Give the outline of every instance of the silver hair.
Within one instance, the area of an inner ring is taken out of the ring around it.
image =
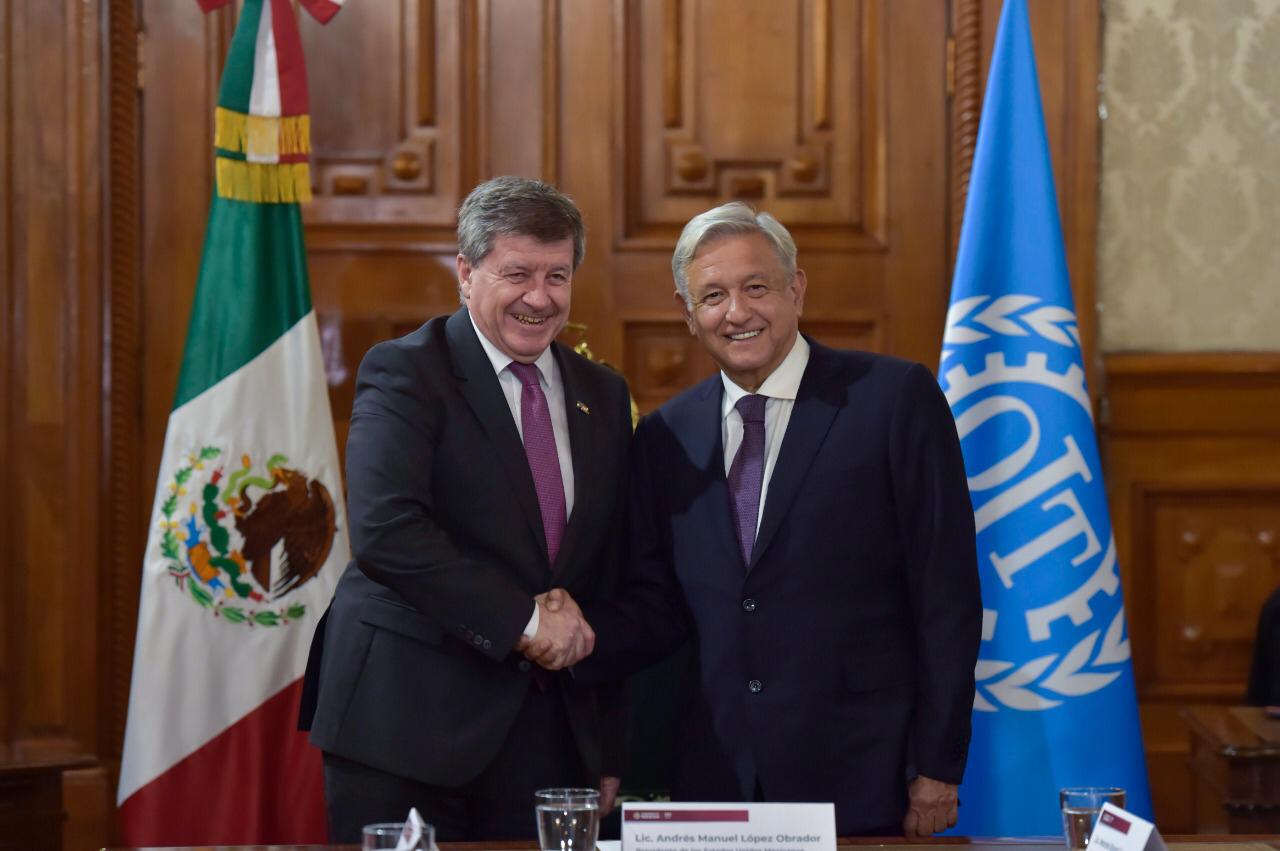
[[[700,247],[716,239],[730,235],[759,233],[766,237],[774,248],[783,269],[789,277],[795,276],[796,268],[796,245],[789,232],[777,219],[767,213],[759,213],[743,202],[733,201],[697,215],[686,224],[676,244],[672,259],[672,270],[677,291],[688,305],[692,306],[688,288],[687,271]]]
[[[477,265],[491,252],[496,237],[504,235],[528,236],[545,243],[556,242],[568,238],[573,239],[573,269],[577,268],[585,255],[585,227],[579,210],[569,197],[552,186],[540,180],[511,176],[499,176],[480,184],[464,200],[458,212],[457,241],[459,253],[473,266]]]

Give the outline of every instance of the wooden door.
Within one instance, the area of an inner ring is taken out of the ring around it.
[[[610,16],[597,13],[591,31],[574,34],[562,53],[561,184],[582,203],[594,228],[593,261],[584,271],[593,296],[577,303],[596,347],[620,359],[642,409],[647,411],[714,368],[688,332],[672,297],[671,250],[687,219],[726,200],[741,199],[776,215],[794,234],[810,284],[802,328],[831,345],[893,352],[928,362],[936,358],[947,290],[947,188],[946,7],[931,0],[702,0],[698,2],[641,2],[617,3]],[[608,116],[611,140],[575,131],[577,109]],[[607,66],[588,46],[611,36]]]

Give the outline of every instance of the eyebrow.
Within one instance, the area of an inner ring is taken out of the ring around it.
[[[698,289],[704,290],[711,289],[723,289],[734,283],[740,286],[749,284],[753,282],[760,281],[767,283],[771,283],[771,279],[769,275],[760,271],[752,271],[745,276],[735,281],[731,281],[727,282],[723,279],[718,277],[709,281],[703,282]]]
[[[513,272],[527,272],[536,267],[534,264],[528,264],[521,262],[514,262],[497,267],[497,274],[507,274]],[[557,264],[547,268],[548,274],[559,272],[568,273],[570,269],[569,265]]]

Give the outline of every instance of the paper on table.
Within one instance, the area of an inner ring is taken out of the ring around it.
[[[418,851],[422,846],[422,837],[424,830],[424,822],[420,814],[415,808],[411,808],[406,820],[403,830],[397,843],[395,851]]]

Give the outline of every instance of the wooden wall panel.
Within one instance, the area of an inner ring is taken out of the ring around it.
[[[18,759],[100,752],[104,727],[94,699],[102,670],[99,653],[101,600],[110,594],[110,577],[102,560],[100,495],[106,483],[101,466],[102,289],[104,253],[100,215],[104,199],[101,151],[106,149],[102,105],[104,75],[99,26],[105,5],[97,0],[17,0],[0,9],[0,286],[0,515],[0,749]],[[90,763],[76,775],[77,799],[85,816],[81,823],[96,839],[106,836],[107,771]]]
[[[30,752],[94,750],[99,738],[93,704],[83,699],[83,684],[96,682],[97,658],[78,649],[96,645],[98,598],[105,584],[98,572],[99,411],[101,334],[99,329],[102,252],[99,229],[101,125],[98,2],[32,2],[6,3],[4,99],[10,129],[4,152],[6,241],[3,273],[6,375],[3,486],[7,524],[4,559],[8,593],[2,603],[9,637],[3,662],[5,739]]]
[[[469,15],[474,5],[457,0],[401,0],[393,3],[354,4],[324,28],[304,20],[301,30],[312,92],[314,201],[306,207],[306,219],[316,233],[324,225],[409,225],[439,240],[450,241],[456,207],[470,187],[470,106],[468,73],[476,52],[475,29]]]
[[[1194,830],[1191,781],[1186,764],[1190,749],[1188,729],[1175,712],[1187,703],[1237,703],[1243,697],[1255,626],[1262,601],[1280,580],[1280,355],[1164,355],[1118,354],[1107,357],[1103,447],[1112,515],[1127,601],[1146,745],[1158,820],[1170,833]]]
[[[1225,480],[1218,491],[1204,486],[1185,491],[1144,491],[1147,550],[1142,565],[1156,573],[1135,581],[1155,587],[1155,624],[1144,624],[1155,649],[1152,681],[1172,690],[1176,687],[1212,687],[1238,696],[1248,675],[1260,605],[1280,583],[1280,491],[1236,486]]]
[[[884,248],[886,143],[884,132],[885,79],[883,8],[879,2],[740,0],[667,0],[661,3],[628,3],[624,40],[628,91],[622,153],[624,218],[623,246],[670,247],[686,220],[725,198],[742,198],[769,209],[809,246],[852,252]]]
[[[683,223],[694,214],[737,197],[775,214],[793,231],[809,282],[805,317],[823,340],[874,342],[879,349],[928,362],[936,361],[947,294],[947,17],[944,3],[871,0],[796,0],[784,3],[732,4],[673,0],[661,3],[621,2],[615,23],[613,184],[609,215],[613,238],[608,305],[585,321],[604,328],[602,348],[615,358],[620,348],[630,371],[657,362],[631,348],[654,346],[652,323],[664,323],[673,335],[658,361],[688,352],[691,360],[675,370],[682,380],[711,372],[710,364],[678,339],[682,323],[669,268],[670,253]],[[668,396],[673,385],[665,375],[634,373],[629,378],[645,390],[641,408],[647,411]],[[566,164],[565,185],[586,185],[597,177]]]

